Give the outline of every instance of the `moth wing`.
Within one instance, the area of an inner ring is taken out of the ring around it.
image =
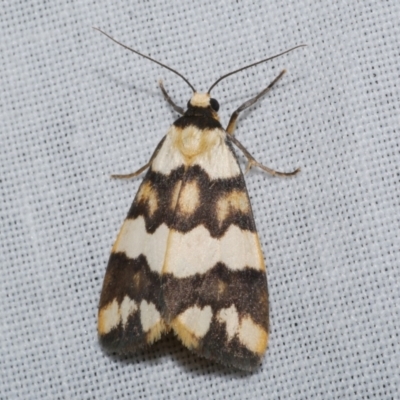
[[[219,152],[224,154],[224,177],[218,177],[220,157],[212,157],[201,160],[187,169],[176,195],[177,200],[169,237],[165,262],[162,272],[163,298],[165,303],[163,316],[185,346],[202,356],[240,369],[251,370],[258,366],[267,346],[269,326],[268,296],[265,265],[243,176],[230,142],[225,139],[220,146]]]
[[[165,255],[169,233],[169,228],[171,189],[175,181],[180,180],[184,172],[183,164],[169,156],[171,144],[164,138],[157,147],[153,159],[157,161],[159,153],[163,158],[163,168],[170,171],[167,175],[154,171],[151,166],[140,187],[112,249],[105,276],[100,299],[98,319],[98,330],[100,343],[111,350],[123,353],[131,353],[159,339],[163,333],[170,330],[162,315],[163,303],[161,285],[161,270],[164,263]]]

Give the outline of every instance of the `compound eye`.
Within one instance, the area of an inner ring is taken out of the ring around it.
[[[210,100],[210,105],[213,110],[217,112],[218,111],[220,106],[219,105],[218,101],[216,99],[212,98]]]

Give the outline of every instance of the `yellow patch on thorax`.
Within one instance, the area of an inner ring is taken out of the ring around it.
[[[208,152],[207,156],[211,159],[213,155],[213,149],[222,144],[224,132],[220,129],[204,129],[202,130],[194,126],[188,126],[182,129],[175,129],[173,141],[175,146],[184,157],[187,165],[193,164],[197,156],[203,156]]]

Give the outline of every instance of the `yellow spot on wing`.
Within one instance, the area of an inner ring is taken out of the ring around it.
[[[143,332],[147,332],[161,321],[161,316],[155,305],[151,302],[147,302],[146,300],[142,300],[141,304],[140,305],[140,318],[142,326]]]
[[[98,319],[98,331],[101,336],[108,333],[113,329],[117,327],[122,320],[124,328],[128,320],[129,316],[136,312],[138,308],[136,302],[130,298],[126,295],[121,303],[122,304],[118,304],[117,299],[115,299],[102,308],[100,309]]]
[[[141,187],[139,191],[137,196],[138,200],[138,202],[143,202],[147,203],[148,211],[151,217],[157,209],[158,207],[158,198],[157,193],[153,188],[150,182],[145,182]]]
[[[197,348],[199,344],[199,340],[193,333],[188,330],[186,326],[177,319],[176,319],[172,321],[171,326],[175,333],[179,338],[183,344],[183,345],[189,349],[193,349]]]
[[[238,335],[240,342],[245,346],[251,351],[260,355],[261,355],[265,352],[268,342],[268,334],[261,326],[257,324],[248,316],[247,316],[242,319],[239,330]]]
[[[206,335],[210,327],[212,316],[212,311],[210,306],[207,306],[202,309],[196,306],[187,309],[172,321],[171,326],[184,345],[189,349],[198,347],[199,340]]]
[[[98,320],[98,333],[101,335],[105,335],[118,326],[122,322],[123,329],[126,326],[129,316],[135,313],[138,309],[137,303],[126,295],[119,306],[118,303],[116,299],[115,299],[100,310]],[[146,333],[146,342],[150,344],[160,339],[163,333],[169,331],[170,327],[162,320],[158,311],[153,303],[147,303],[144,299],[140,305],[140,315],[143,332]]]
[[[216,208],[217,212],[217,217],[220,224],[232,213],[238,212],[245,213],[249,213],[250,209],[250,206],[247,195],[244,191],[234,190],[229,193],[218,199]]]
[[[121,320],[124,327],[125,327],[129,317],[132,314],[138,309],[137,305],[135,301],[131,299],[126,295],[120,305],[119,310],[121,316]]]
[[[156,341],[160,339],[163,333],[167,332],[171,329],[170,328],[162,319],[158,322],[147,332],[146,337],[146,343],[151,344]]]
[[[228,341],[232,340],[233,338],[236,334],[239,328],[239,316],[236,308],[234,305],[230,305],[232,306],[228,308],[224,308],[219,311],[217,315],[217,319],[220,323],[224,323],[226,327],[226,331],[228,336]]]
[[[261,355],[265,352],[268,342],[268,333],[261,326],[254,322],[250,316],[244,316],[239,324],[239,315],[235,306],[231,304],[231,307],[222,309],[217,313],[216,318],[218,322],[225,325],[228,341],[231,341],[236,335],[243,346],[247,347],[251,352]]]
[[[147,302],[146,300],[142,300],[140,307],[140,318],[143,331],[146,333],[146,343],[150,344],[159,339],[162,335],[162,334],[170,329],[165,323],[155,305],[151,302]]]
[[[192,181],[185,184],[179,196],[179,210],[184,213],[189,215],[195,212],[198,207],[200,203],[200,191],[198,185],[196,181]]]
[[[100,335],[108,334],[113,328],[117,327],[120,321],[119,307],[116,299],[105,306],[99,311],[98,322],[98,331]]]

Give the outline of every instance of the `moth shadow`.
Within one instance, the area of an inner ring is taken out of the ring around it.
[[[167,334],[155,343],[135,353],[120,353],[111,351],[104,347],[99,343],[99,345],[103,353],[114,362],[126,365],[129,364],[136,364],[138,365],[143,364],[152,365],[157,364],[164,358],[168,357],[171,351],[171,345],[173,348],[173,337],[169,337]]]
[[[243,378],[247,378],[251,375],[257,372],[257,370],[252,372],[236,370],[231,367],[222,365],[215,362],[199,356],[193,353],[185,347],[180,342],[173,333],[169,333],[152,345],[137,353],[131,354],[121,354],[108,351],[102,347],[103,353],[113,361],[125,365],[130,365],[134,364],[139,365],[143,364],[149,367],[157,365],[164,359],[169,358],[188,374],[194,376],[198,376],[211,375],[217,377],[229,377],[237,379]]]
[[[106,79],[117,87],[121,87],[126,90],[141,93],[145,97],[153,97],[159,94],[162,98],[161,90],[149,89],[148,86],[137,85],[127,80],[120,78],[120,77],[110,73],[106,70],[98,68],[94,70],[100,78]]]
[[[247,378],[252,375],[255,371],[245,371],[234,369],[233,367],[220,364],[202,357],[194,353],[193,353],[184,346],[176,339],[174,338],[176,351],[172,355],[177,362],[187,373],[193,376],[204,376],[206,375],[218,377],[230,377],[236,379]]]

